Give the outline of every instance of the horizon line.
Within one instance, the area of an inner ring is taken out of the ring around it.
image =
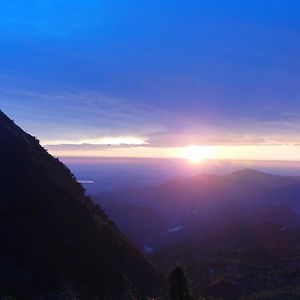
[[[113,157],[105,156],[67,156],[61,155],[63,156],[51,155],[53,156],[60,159],[93,159],[114,160],[122,160],[120,159],[129,160],[172,160],[187,161],[187,159],[186,158],[176,157],[128,157],[115,156],[117,157],[111,156]],[[231,158],[233,159],[223,158],[220,158],[216,159],[206,159],[199,163],[199,165],[200,165],[208,161],[224,161],[245,162],[278,162],[283,163],[287,162],[292,163],[300,163],[300,160],[279,160],[269,159],[271,160],[265,159],[239,159]]]

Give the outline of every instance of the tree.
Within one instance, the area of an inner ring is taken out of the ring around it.
[[[169,292],[170,300],[191,300],[192,298],[190,294],[188,281],[187,280],[183,270],[181,267],[177,267],[170,273],[169,278]]]

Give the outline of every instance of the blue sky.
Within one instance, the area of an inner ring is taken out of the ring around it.
[[[202,145],[263,145],[300,144],[300,61],[300,35],[299,2],[290,0],[272,1],[263,0],[149,1],[97,1],[87,0],[67,1],[63,0],[41,1],[0,1],[0,108],[27,130],[46,143],[53,144],[49,149],[98,148],[102,151],[105,145],[93,142],[108,138],[135,137],[147,143],[148,147],[167,148],[193,144]]]

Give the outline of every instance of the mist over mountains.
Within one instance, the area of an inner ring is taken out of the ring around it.
[[[168,181],[178,176],[191,177],[201,174],[208,174],[223,175],[250,168],[256,170],[266,173],[282,176],[298,176],[300,173],[300,163],[296,161],[261,161],[225,160],[207,160],[203,161],[199,164],[192,164],[185,159],[168,159],[146,158],[100,158],[94,157],[90,158],[76,157],[62,157],[61,159],[73,172],[78,180],[83,181],[83,185],[89,195],[94,195],[100,192],[107,191],[114,191],[132,188],[138,188],[156,186]]]
[[[100,193],[95,198],[130,239],[150,256],[152,260],[162,268],[167,270],[179,264],[187,267],[190,272],[191,280],[196,284],[202,283],[202,291],[208,295],[223,299],[238,299],[244,294],[271,289],[296,287],[300,278],[297,270],[300,266],[300,176],[277,176],[250,169],[235,172],[220,176],[208,174],[189,177],[179,176],[158,186]],[[293,276],[290,281],[284,279],[284,276]],[[219,282],[221,286],[214,286],[215,281]],[[290,272],[297,272],[293,275],[286,275]],[[260,282],[256,281],[260,275]]]
[[[183,266],[191,284],[192,295],[196,299],[256,299],[255,293],[272,295],[268,299],[297,299],[299,293],[300,269],[300,177],[274,175],[250,169],[246,169],[222,175],[204,174],[192,176],[178,176],[157,186],[133,188],[98,193],[90,199],[67,167],[41,147],[37,139],[26,133],[5,115],[0,112],[0,171],[0,234],[1,238],[0,255],[0,290],[2,294],[12,296],[16,299],[52,299],[109,299],[140,300],[158,296],[168,299],[162,291],[166,286],[164,274],[168,274],[172,268]]]
[[[111,214],[117,223],[119,219],[115,215],[118,209],[126,209],[126,206],[132,206],[142,210],[142,208],[152,211],[153,216],[149,222],[161,224],[164,219],[166,233],[173,226],[181,223],[184,227],[177,231],[178,236],[194,229],[201,230],[205,227],[211,228],[214,222],[220,222],[220,216],[224,214],[231,214],[252,222],[260,219],[266,221],[271,218],[273,214],[278,214],[274,222],[280,219],[279,214],[288,214],[288,219],[297,226],[297,215],[300,211],[300,177],[284,176],[276,176],[249,169],[239,171],[222,176],[206,174],[190,177],[177,177],[165,183],[154,187],[135,189],[130,189],[112,192],[104,192],[96,195],[109,214]],[[147,222],[147,218],[141,218],[141,222]],[[162,237],[163,245],[166,239]],[[128,223],[120,219],[124,223]]]
[[[300,0],[205,0],[168,1],[58,0],[0,0],[0,286],[0,300],[300,300],[300,17]]]

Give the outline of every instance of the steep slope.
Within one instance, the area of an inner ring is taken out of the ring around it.
[[[143,293],[152,293],[158,287],[160,274],[128,241],[107,217],[100,207],[93,204],[90,198],[86,197],[83,189],[70,172],[59,160],[54,158],[43,149],[35,138],[27,134],[13,123],[7,116],[0,112],[0,236],[1,240],[0,249],[0,288],[1,292],[24,299],[34,299],[42,294],[47,295],[60,286],[62,282],[66,282],[88,298],[92,295],[102,296],[112,291],[116,294],[121,294],[129,282]]]
[[[103,207],[112,220],[117,220],[118,227],[121,228],[123,233],[130,237],[131,240],[135,242],[138,247],[142,249],[146,249],[147,245],[155,243],[157,232],[163,232],[167,225],[162,216],[156,211],[148,207],[134,206],[125,203],[107,200],[103,200],[101,203],[101,207]]]

